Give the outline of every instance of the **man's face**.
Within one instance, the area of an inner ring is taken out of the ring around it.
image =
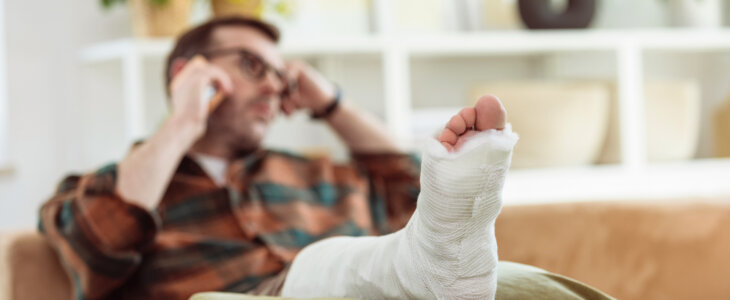
[[[227,54],[214,56],[208,61],[222,68],[229,75],[233,85],[232,92],[209,117],[206,135],[212,135],[239,149],[247,149],[259,146],[271,121],[278,114],[280,105],[280,95],[286,85],[272,72],[266,72],[263,77],[257,78],[241,67],[246,57],[234,52]],[[212,35],[211,43],[207,50],[212,51],[227,49],[243,49],[261,58],[265,63],[278,70],[284,70],[284,62],[274,42],[268,37],[256,29],[239,26],[223,26],[215,29]]]

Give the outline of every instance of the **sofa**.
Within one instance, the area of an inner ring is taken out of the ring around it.
[[[636,201],[581,202],[531,205],[506,205],[497,220],[496,229],[500,259],[531,265],[576,279],[619,299],[730,299],[730,196],[714,198],[688,199],[664,199]],[[30,229],[0,233],[0,300],[71,299],[70,284],[57,257],[41,235]]]

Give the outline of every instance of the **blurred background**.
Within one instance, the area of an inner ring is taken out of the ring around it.
[[[162,66],[176,34],[209,18],[231,14],[252,14],[279,25],[283,33],[282,50],[287,58],[305,59],[344,89],[348,99],[382,119],[404,145],[417,152],[422,141],[445,124],[450,115],[487,92],[502,98],[514,129],[521,135],[505,190],[505,204],[516,204],[606,200],[730,196],[730,147],[730,3],[722,0],[621,0],[587,1],[449,0],[74,0],[64,1],[0,0],[0,229],[34,227],[38,206],[50,196],[59,180],[69,172],[85,172],[123,157],[132,141],[151,134],[167,115]],[[310,123],[304,113],[289,118],[279,117],[266,142],[267,146],[311,153],[327,152],[340,161],[348,158],[344,147],[325,125]]]

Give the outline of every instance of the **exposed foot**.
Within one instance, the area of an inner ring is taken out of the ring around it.
[[[504,128],[506,123],[506,111],[499,99],[491,95],[484,95],[476,103],[474,107],[468,107],[463,109],[457,114],[452,117],[437,139],[449,151],[456,151],[472,136],[481,131],[492,129],[496,129],[500,130]]]
[[[505,128],[506,111],[495,96],[482,96],[474,107],[463,109],[450,120],[438,140],[449,151],[457,151],[470,138],[479,139],[478,132],[493,129],[506,129],[498,134],[484,134],[482,143],[475,143],[473,149],[456,155],[443,155],[442,148],[427,147],[422,159],[420,180],[421,186],[415,211],[405,228],[392,234],[378,237],[336,237],[315,243],[303,249],[292,263],[281,295],[301,297],[332,296],[365,299],[495,299],[497,287],[497,243],[494,233],[494,223],[502,207],[502,189],[513,147],[518,137]],[[327,274],[330,276],[315,276],[311,274]]]

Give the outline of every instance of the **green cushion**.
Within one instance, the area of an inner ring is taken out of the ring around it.
[[[189,300],[296,300],[294,299],[300,300],[303,298],[287,298],[283,297],[261,296],[255,296],[243,294],[234,293],[216,292],[205,292],[203,293],[198,293],[192,296]],[[356,300],[351,298],[310,298],[308,299],[325,300],[345,300],[349,299]]]
[[[496,296],[496,300],[528,299],[577,299],[594,300],[615,299],[600,291],[570,278],[560,275],[548,272],[542,269],[531,266],[511,262],[501,261],[498,265],[498,283]]]
[[[595,289],[577,281],[560,275],[554,274],[538,268],[521,264],[503,261],[498,264],[498,284],[496,296],[496,300],[529,299],[577,299],[594,300],[615,299]],[[189,300],[261,300],[272,299],[281,300],[294,298],[271,297],[261,296],[253,296],[242,294],[214,292],[207,292],[194,295]],[[347,298],[310,298],[319,300],[332,299],[349,299]]]

